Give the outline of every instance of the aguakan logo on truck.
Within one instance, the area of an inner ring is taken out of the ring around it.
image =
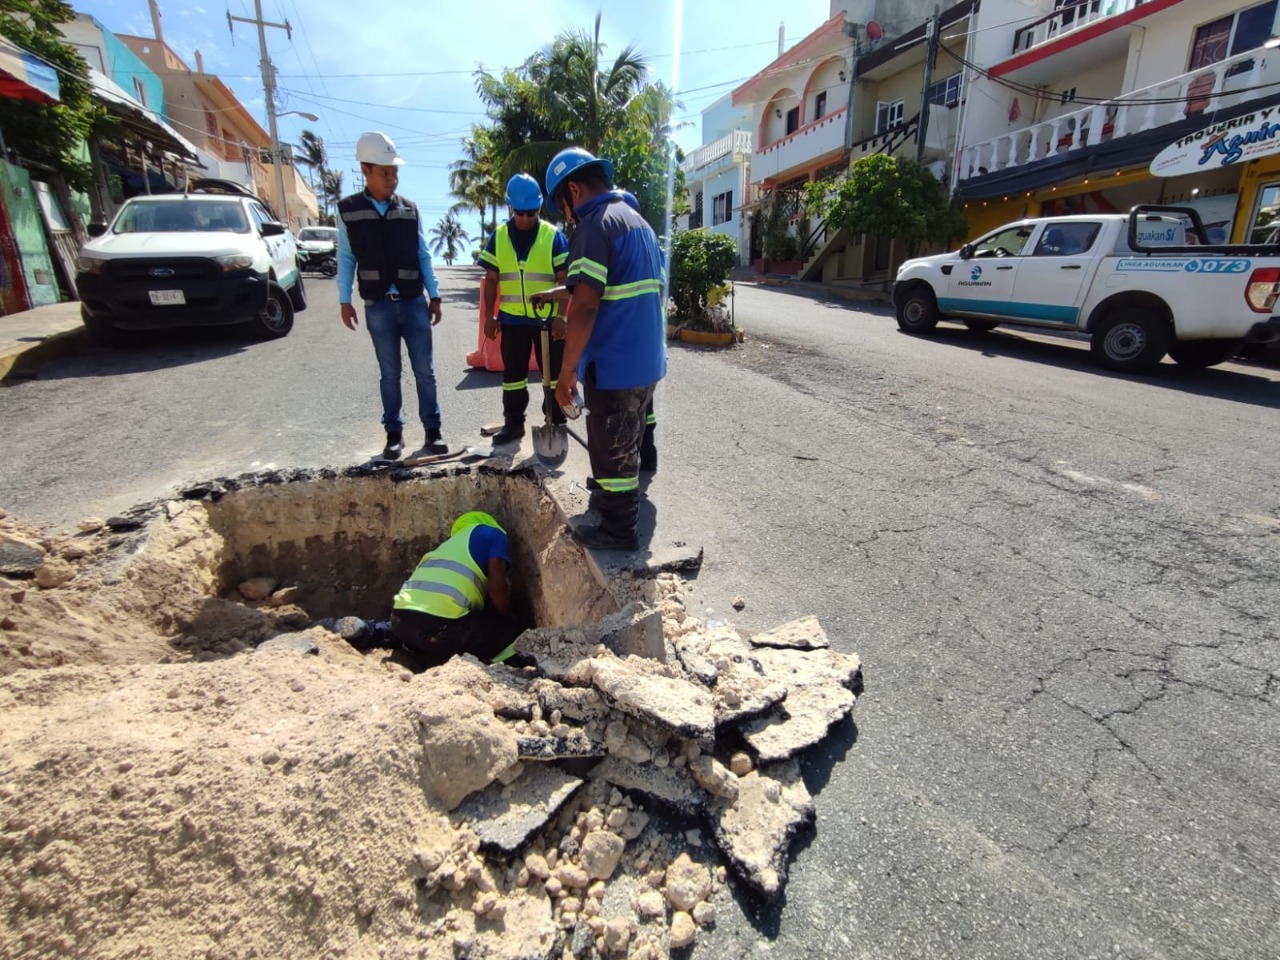
[[[1280,152],[1280,113],[1274,107],[1250,113],[1203,129],[1180,139],[1164,149],[1152,160],[1149,169],[1152,176],[1169,177],[1183,175],[1206,169],[1216,169]]]
[[[969,280],[964,280],[958,281],[957,285],[961,287],[989,287],[993,284],[989,281],[982,281],[982,267],[976,264],[972,269]]]

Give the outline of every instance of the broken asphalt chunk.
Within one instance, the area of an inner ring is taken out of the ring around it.
[[[592,779],[602,779],[623,791],[643,794],[664,806],[686,816],[695,816],[702,812],[707,796],[686,771],[672,767],[661,768],[648,764],[639,764],[610,755],[592,770]]]
[[[751,645],[757,647],[775,647],[811,650],[829,648],[829,640],[817,617],[810,615],[785,624],[767,632],[755,635],[750,638]]]
[[[565,759],[576,759],[606,756],[606,751],[603,745],[593,742],[584,733],[578,732],[577,734],[563,737],[551,736],[520,736],[517,742],[517,752],[520,760],[551,761]]]
[[[744,882],[766,900],[773,902],[779,899],[786,881],[789,847],[795,835],[815,818],[815,810],[812,799],[800,776],[798,763],[793,761],[746,774],[739,779],[737,799],[733,802],[717,799],[708,804],[707,812],[718,844]]]
[[[591,682],[613,706],[625,713],[667,729],[684,738],[706,741],[714,736],[715,718],[711,694],[700,685],[684,678],[671,675],[674,671],[662,664],[633,657],[621,658],[598,658],[590,662]]]
[[[455,816],[468,820],[479,838],[482,848],[507,854],[515,853],[553,818],[584,782],[555,766],[539,764],[527,767],[522,775],[509,786],[496,783],[466,799],[455,811]]]

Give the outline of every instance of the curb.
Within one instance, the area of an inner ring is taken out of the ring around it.
[[[74,329],[53,333],[39,339],[21,343],[0,352],[0,382],[30,378],[32,367],[67,354],[83,345],[87,338],[87,331],[81,326]]]

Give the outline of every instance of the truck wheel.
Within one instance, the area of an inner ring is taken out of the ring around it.
[[[289,291],[289,297],[295,313],[303,311],[307,308],[307,299],[303,276],[300,269],[297,274],[295,285]]]
[[[964,322],[969,331],[976,335],[984,335],[990,332],[1000,325],[995,321],[967,319]]]
[[[1169,346],[1169,356],[1180,365],[1196,368],[1208,368],[1224,362],[1234,356],[1243,344],[1240,340],[1230,339],[1210,339],[1190,341],[1176,341]]]
[[[924,334],[934,331],[940,319],[936,298],[931,288],[924,284],[917,284],[906,291],[897,304],[896,313],[897,322],[902,331],[914,334]]]
[[[1116,311],[1102,320],[1092,335],[1091,351],[1099,364],[1105,368],[1121,372],[1148,372],[1154,370],[1167,352],[1170,339],[1169,328],[1162,318],[1144,309],[1130,308]]]
[[[260,314],[249,322],[249,328],[254,335],[264,339],[274,339],[286,336],[292,328],[294,315],[293,306],[288,293],[276,281],[271,281],[265,306]]]
[[[115,347],[124,346],[128,340],[125,332],[114,326],[108,321],[93,315],[82,305],[81,312],[82,321],[90,338],[99,345]]]

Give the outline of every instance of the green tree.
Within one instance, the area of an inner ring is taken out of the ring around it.
[[[711,315],[724,310],[718,309],[723,300],[723,289],[737,260],[737,244],[731,236],[702,229],[677,232],[672,239],[671,256],[670,295],[674,317],[693,329],[700,326],[721,327],[725,318]]]
[[[80,158],[84,141],[89,138],[96,123],[107,125],[105,110],[92,100],[87,65],[75,50],[61,38],[57,25],[75,20],[75,11],[63,0],[0,0],[0,32],[15,44],[58,68],[60,89],[60,103],[45,105],[0,98],[0,123],[8,148],[21,156],[57,170],[73,189],[88,190],[92,179],[91,166]]]
[[[457,201],[449,211],[451,218],[467,210],[476,210],[480,214],[482,234],[496,230],[499,208],[505,201],[505,181],[502,153],[495,139],[493,128],[478,125],[473,127],[471,136],[463,140],[463,157],[450,163],[449,168],[450,192]],[[487,225],[485,220],[486,210],[492,210],[492,225]]]
[[[850,233],[885,237],[902,241],[910,258],[925,244],[945,246],[964,235],[967,225],[954,203],[949,203],[941,185],[925,168],[911,160],[876,153],[853,163],[847,177],[833,188],[829,181],[807,184],[805,201],[807,209],[824,217],[831,229],[846,229]]]
[[[459,254],[461,245],[472,239],[452,214],[448,214],[438,222],[429,235],[431,252],[442,257],[450,267]]]
[[[664,235],[670,232],[675,218],[688,210],[684,174],[680,166],[684,156],[671,138],[675,129],[671,122],[672,114],[680,105],[665,84],[648,84],[633,98],[623,122],[607,136],[601,152],[615,164],[615,181],[617,185],[634,193],[639,201],[642,214],[658,234]],[[668,198],[668,180],[673,188]]]
[[[339,201],[344,197],[343,171],[325,169],[321,174],[321,194],[325,198],[327,207],[330,211],[336,211]],[[330,212],[327,218],[331,226],[334,221],[334,214]]]
[[[327,170],[327,153],[323,139],[317,133],[305,128],[300,134],[298,148],[294,153],[295,161],[308,168],[308,181],[313,191],[316,191],[317,180],[323,184],[323,177]],[[318,195],[321,206],[322,217],[328,217],[328,202],[323,190],[319,190]]]

